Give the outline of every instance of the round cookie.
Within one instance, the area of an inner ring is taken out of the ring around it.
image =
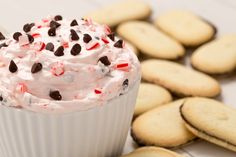
[[[142,78],[147,81],[155,83],[164,87],[168,89],[174,93],[181,96],[197,96],[212,97],[216,96],[220,93],[221,89],[219,84],[216,80],[209,76],[203,73],[187,68],[180,64],[174,62],[161,60],[150,59],[150,60],[143,61],[141,64],[142,68]]]
[[[123,22],[131,20],[140,20],[148,18],[151,14],[151,7],[146,3],[140,0],[126,0],[128,1],[123,1],[112,4],[113,5],[106,6],[102,8],[92,12],[85,16],[86,17],[92,18],[95,21],[101,24],[105,24],[111,27],[113,27]]]
[[[139,148],[130,153],[126,155],[121,156],[124,157],[185,157],[177,153],[170,150],[164,149],[165,148],[153,147],[141,147],[143,148]]]
[[[137,97],[135,109],[134,116],[135,117],[155,107],[160,106],[169,102],[172,101],[172,97],[170,93],[164,88],[154,84],[146,83],[141,83],[139,88],[138,97]]]
[[[191,132],[197,136],[210,142],[218,145],[233,151],[236,151],[236,109],[226,105],[218,101],[212,99],[204,98],[200,98],[196,97],[188,100],[180,107],[181,116],[184,121],[186,126]]]
[[[131,134],[134,140],[140,145],[153,146],[157,146],[169,148],[172,148],[184,145],[194,140],[195,136],[190,132],[185,127],[180,115],[179,111],[179,107],[184,103],[185,99],[181,99],[159,107],[157,107],[141,115],[135,119],[132,125],[132,127]]]
[[[173,10],[165,13],[164,13],[155,20],[155,25],[163,31],[171,36],[180,42],[184,45],[190,47],[195,47],[200,45],[212,39],[216,33],[216,30],[214,26],[199,17],[195,15],[191,12],[184,10]]]
[[[168,36],[157,29],[151,24],[147,22],[141,21],[130,21],[122,24],[118,26],[117,31],[118,34],[122,37],[127,40],[135,46],[143,53],[146,55],[153,57],[165,59],[176,59],[182,57],[185,53],[185,51],[183,47],[180,43],[173,39]]]
[[[195,51],[191,57],[191,62],[194,67],[199,70],[210,74],[222,74],[227,73],[233,71],[236,67],[236,34],[232,34],[234,35],[227,35],[215,40],[200,47],[196,50]]]

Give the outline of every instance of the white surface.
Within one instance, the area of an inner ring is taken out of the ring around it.
[[[45,0],[36,1],[28,0],[10,0],[6,1],[0,0],[1,9],[0,10],[0,25],[5,27],[9,31],[13,31],[19,29],[21,29],[23,24],[31,21],[36,18],[41,18],[49,14],[61,14],[67,17],[73,18],[74,17],[80,17],[91,10],[95,9],[108,4],[115,0]],[[145,0],[152,5],[154,12],[153,17],[157,17],[160,13],[174,8],[182,8],[191,10],[204,17],[216,25],[218,29],[218,36],[227,33],[236,33],[236,0]],[[206,142],[200,140],[175,151],[177,151],[187,155],[185,156],[196,157],[235,157],[236,153],[227,150]],[[236,106],[236,97],[234,96],[236,91],[236,78],[235,74],[228,76],[222,76],[218,78],[223,86],[222,96],[218,98],[228,104]],[[123,153],[126,153],[134,149],[135,145],[129,136]]]

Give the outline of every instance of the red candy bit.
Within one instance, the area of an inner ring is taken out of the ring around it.
[[[116,67],[118,69],[126,67],[130,66],[129,65],[128,63],[120,63],[122,64],[117,64]]]
[[[22,93],[28,92],[26,91],[28,90],[26,85],[23,83],[19,83],[17,86],[17,91],[21,92]]]
[[[41,20],[45,23],[48,23],[49,21],[50,20],[45,18]]]
[[[36,38],[42,36],[38,33],[34,33],[33,35],[32,33],[32,37]]]
[[[42,25],[38,25],[37,27],[38,29],[42,28]]]
[[[86,50],[92,50],[97,48],[101,46],[100,45],[98,42],[94,42],[90,44],[88,44],[87,43]]]
[[[101,40],[106,44],[108,44],[110,42],[104,37],[103,36]]]
[[[42,51],[45,47],[46,46],[45,43],[41,42],[35,42],[34,45],[33,49],[38,51]]]
[[[96,89],[94,90],[95,94],[101,94],[103,92],[99,89]]]
[[[58,76],[63,75],[65,71],[64,68],[64,64],[63,63],[59,63],[58,61],[58,63],[52,66],[50,72],[51,70],[51,72],[54,76]]]
[[[112,32],[109,26],[105,25],[104,24],[104,28],[105,32],[107,35],[112,33]]]
[[[62,44],[64,48],[69,48],[69,43],[67,42],[65,42]]]

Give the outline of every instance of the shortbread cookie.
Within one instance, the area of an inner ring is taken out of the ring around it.
[[[194,67],[199,70],[210,74],[220,74],[227,73],[233,71],[236,67],[236,34],[232,35],[227,35],[222,37],[202,46],[196,50],[193,54],[191,58],[191,62]]]
[[[142,78],[147,81],[155,83],[164,87],[175,93],[180,96],[197,96],[212,97],[217,96],[220,92],[221,91],[219,83],[216,80],[205,74],[188,68],[184,66],[174,62],[161,60],[150,59],[143,62],[142,63]]]
[[[200,45],[208,41],[213,38],[216,33],[216,29],[213,25],[199,17],[188,11],[180,10],[175,10],[164,13],[156,19],[155,24],[159,28],[186,46],[193,47]]]
[[[111,27],[113,27],[123,22],[131,20],[139,20],[148,18],[151,14],[151,7],[146,3],[140,0],[129,0],[125,1],[122,1],[103,8],[102,8],[90,13],[84,17],[89,17],[93,19],[95,21],[101,24],[105,24]]]
[[[190,142],[195,138],[195,135],[194,135],[186,129],[180,115],[179,111],[179,107],[183,104],[185,99],[181,99],[159,107],[157,107],[143,114],[136,118],[132,125],[132,129],[131,133],[134,140],[140,145],[153,146],[157,146],[169,148],[173,148],[176,147],[181,146]]]
[[[125,45],[129,48],[138,56],[139,55],[139,51],[134,45],[127,41],[125,41]]]
[[[126,155],[121,156],[123,157],[185,157],[177,153],[167,149],[156,147],[141,147],[143,148],[139,148],[130,153]]]
[[[160,106],[169,102],[172,100],[172,97],[170,93],[164,88],[154,84],[146,83],[141,83],[139,89],[139,91],[136,103],[134,115],[135,117],[155,107]]]
[[[180,111],[183,119],[187,127],[191,132],[197,136],[210,142],[234,151],[236,151],[236,109],[225,105],[215,100],[204,98],[196,98],[194,99],[190,99],[185,102],[184,105],[181,106]]]
[[[153,57],[165,59],[176,59],[183,56],[185,53],[185,51],[183,47],[180,43],[166,35],[157,29],[152,24],[142,21],[129,21],[118,26],[117,31],[118,34],[130,42],[135,46],[142,52],[147,55]]]

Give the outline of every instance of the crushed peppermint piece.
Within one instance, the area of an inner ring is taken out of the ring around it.
[[[29,36],[27,35],[22,35],[20,36],[19,37],[19,45],[22,46],[26,45],[30,43],[29,38]]]
[[[97,42],[93,42],[95,43],[88,44],[86,47],[86,50],[92,50],[97,48],[101,45]]]
[[[106,44],[110,43],[109,42],[104,36],[101,40]]]
[[[14,61],[12,60],[11,59],[9,66],[9,70],[11,73],[15,73],[18,69],[18,68]]]
[[[71,52],[71,54],[74,56],[78,55],[81,51],[81,46],[77,43],[72,47]]]
[[[42,36],[38,33],[35,33],[31,35],[33,36],[31,37],[36,38]]]
[[[5,37],[0,31],[0,40],[4,40],[5,38]]]
[[[42,70],[43,67],[41,63],[34,63],[31,69],[31,73],[33,73],[33,74],[38,72]]]
[[[64,55],[64,47],[63,46],[59,46],[55,52],[54,51],[54,55],[59,57]]]
[[[40,42],[35,42],[34,45],[34,50],[41,51],[46,47],[44,46],[46,46],[44,42],[38,41]]]
[[[54,51],[54,47],[53,43],[49,42],[49,44],[48,42],[45,49],[53,52]]]
[[[105,66],[109,66],[111,63],[108,58],[107,56],[102,56],[104,57],[99,58],[99,61],[105,65]]]
[[[56,28],[54,27],[50,28],[48,31],[48,35],[51,36],[56,36]]]
[[[22,36],[22,33],[18,32],[15,32],[13,35],[13,39],[16,39],[14,40],[19,41],[19,37]]]
[[[109,26],[105,25],[104,24],[104,29],[106,34],[111,34],[112,32]]]
[[[121,39],[117,41],[114,45],[114,47],[119,48],[123,48],[123,39],[122,41]]]
[[[51,73],[55,76],[58,76],[63,75],[65,70],[64,69],[64,64],[62,63],[58,63],[60,62],[57,63],[51,67],[51,71],[50,69]]]
[[[67,42],[65,42],[62,44],[64,48],[69,48],[69,43]]]
[[[56,15],[54,18],[55,21],[60,21],[64,18],[60,15]]]
[[[101,94],[103,92],[99,89],[94,89],[95,94]]]
[[[92,39],[92,37],[88,34],[84,34],[83,40],[85,43],[89,43]]]
[[[112,41],[115,41],[115,33],[111,33],[107,35]]]
[[[23,83],[19,83],[16,88],[17,90],[18,91],[22,93],[28,92],[26,91],[28,90],[26,85]]]
[[[72,41],[76,41],[79,40],[79,37],[75,30],[72,29],[70,30],[71,34],[71,39]]]
[[[62,97],[59,91],[57,90],[53,91],[50,91],[49,95],[52,99],[57,100],[61,100],[62,98]]]
[[[61,26],[61,24],[57,22],[52,20],[49,25],[51,29],[52,28],[57,28]]]
[[[127,63],[120,63],[122,64],[117,64],[116,67],[117,69],[127,67],[130,65]]]
[[[70,26],[74,26],[78,25],[77,21],[75,19],[71,22]]]

